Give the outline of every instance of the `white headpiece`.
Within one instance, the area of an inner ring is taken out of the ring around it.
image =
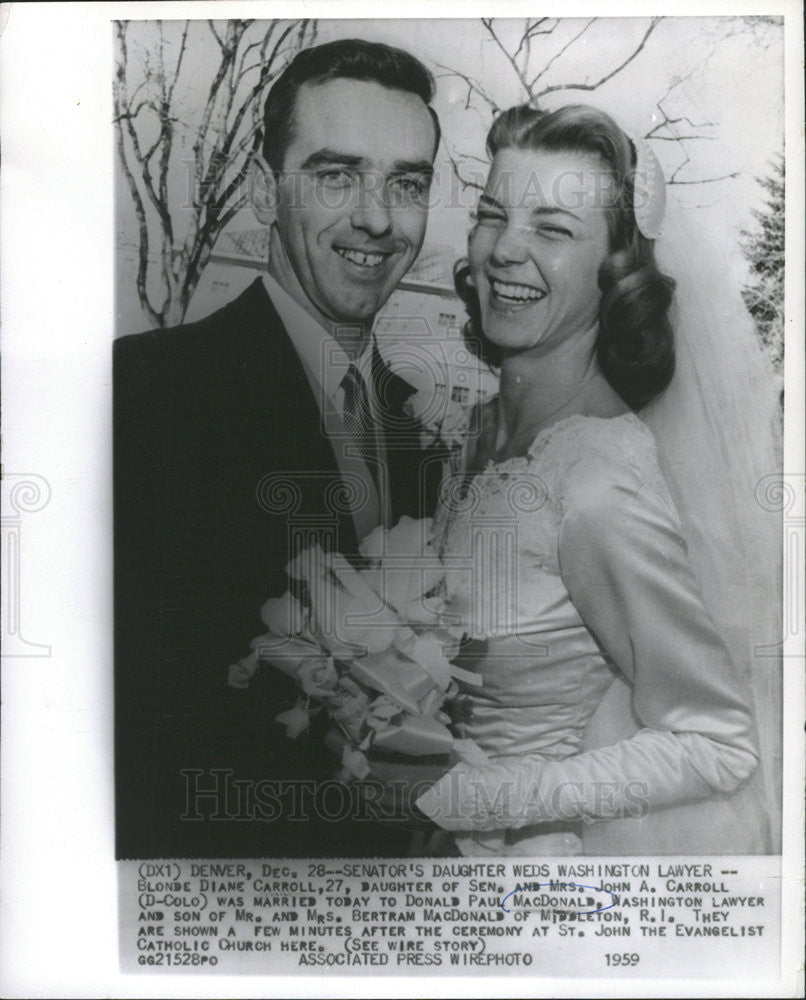
[[[631,139],[636,153],[636,165],[634,173],[634,215],[639,231],[648,239],[655,240],[661,235],[666,205],[666,183],[660,163],[648,143],[646,139]]]

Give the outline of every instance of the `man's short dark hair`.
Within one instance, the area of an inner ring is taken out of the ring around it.
[[[274,84],[265,102],[262,145],[263,158],[276,173],[283,168],[285,153],[294,135],[294,116],[297,93],[302,84],[321,84],[339,78],[377,83],[386,88],[411,93],[421,98],[428,108],[435,128],[435,152],[440,140],[440,128],[437,116],[430,104],[435,92],[434,80],[428,69],[417,59],[405,51],[380,43],[369,42],[361,39],[342,39],[305,49],[298,53]]]

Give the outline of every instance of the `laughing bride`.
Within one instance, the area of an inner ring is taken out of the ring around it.
[[[753,342],[712,308],[707,272],[695,273],[692,287],[661,272],[654,257],[665,201],[661,169],[605,113],[579,105],[548,113],[523,106],[502,113],[487,137],[492,166],[469,240],[469,266],[458,274],[475,334],[501,371],[500,396],[482,406],[479,437],[467,441],[461,471],[445,483],[434,529],[454,595],[451,610],[461,617],[469,639],[458,662],[483,678],[481,686],[464,686],[465,734],[487,753],[488,765],[456,764],[417,800],[417,807],[453,838],[463,854],[756,853],[770,850],[775,803],[768,767],[775,767],[776,678],[751,669],[753,644],[776,639],[753,615],[775,592],[774,524],[735,538],[753,512],[754,475],[774,472],[773,405],[766,405],[763,365]],[[742,393],[753,389],[752,413],[741,415]],[[759,742],[756,719],[761,713],[768,734]],[[762,561],[773,554],[766,578]]]

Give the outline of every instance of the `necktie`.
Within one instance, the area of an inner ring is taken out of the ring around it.
[[[341,383],[344,393],[344,408],[343,413],[344,425],[358,449],[360,455],[367,464],[376,486],[378,482],[377,453],[374,428],[366,385],[363,378],[356,365],[351,364]]]

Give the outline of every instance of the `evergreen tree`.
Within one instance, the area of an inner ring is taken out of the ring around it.
[[[757,179],[768,194],[764,208],[752,212],[756,225],[750,230],[742,230],[742,250],[751,267],[751,279],[742,290],[745,302],[756,323],[760,338],[770,358],[774,370],[781,375],[783,371],[784,341],[785,212],[785,169],[783,156],[779,154],[771,165],[771,174]]]

